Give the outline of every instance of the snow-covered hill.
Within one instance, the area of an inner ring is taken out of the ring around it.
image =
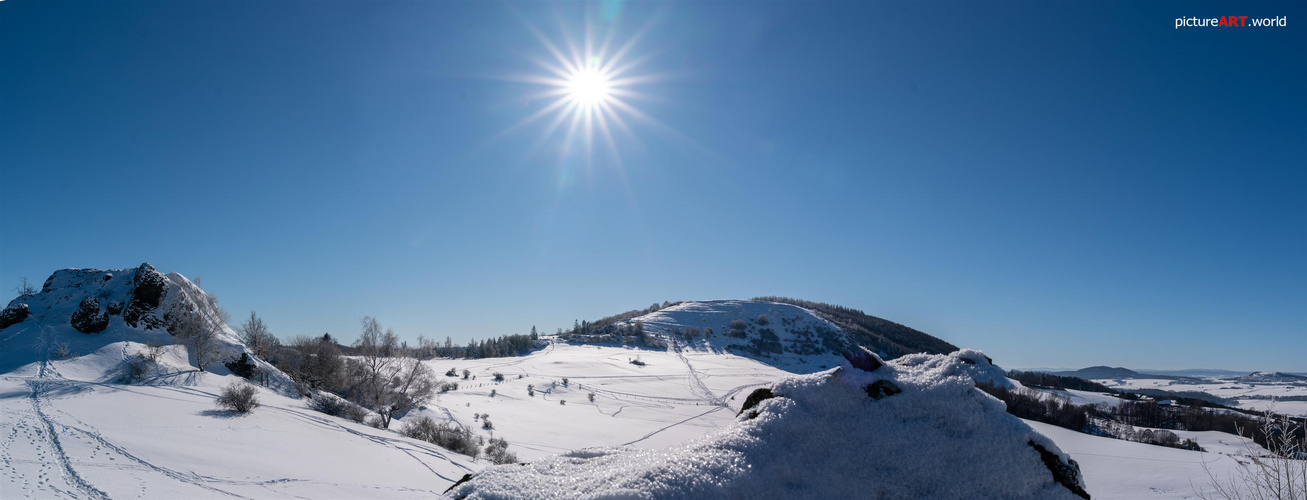
[[[724,352],[752,358],[797,373],[806,373],[838,366],[842,354],[850,345],[849,337],[835,325],[804,308],[782,303],[752,300],[709,300],[685,302],[623,322],[627,326],[640,323],[648,333],[662,337],[669,345],[694,351]]]
[[[162,274],[146,263],[136,268],[107,270],[91,269],[64,269],[55,272],[46,280],[40,292],[12,299],[4,311],[4,316],[11,319],[0,324],[0,373],[11,372],[20,367],[49,359],[73,357],[98,351],[111,344],[128,342],[138,344],[154,342],[167,345],[178,342],[167,331],[168,313],[180,308],[196,312],[203,320],[220,325],[220,330],[213,340],[214,360],[223,361],[235,357],[246,350],[236,333],[221,321],[219,312],[204,291],[182,275],[175,273]],[[221,362],[205,367],[226,374]]]

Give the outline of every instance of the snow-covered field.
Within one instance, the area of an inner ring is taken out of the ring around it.
[[[376,429],[312,411],[279,373],[258,393],[263,405],[244,417],[216,409],[213,400],[222,387],[239,380],[218,363],[202,374],[182,345],[169,345],[148,378],[131,384],[120,383],[125,361],[151,341],[173,342],[165,331],[144,326],[170,303],[202,298],[202,291],[178,274],[161,275],[146,266],[123,270],[63,270],[51,278],[49,290],[28,298],[32,316],[0,332],[0,498],[429,498],[438,496],[466,474],[484,470],[489,464],[393,432],[421,415],[471,430],[481,437],[505,437],[520,460],[543,463],[564,452],[576,460],[641,453],[650,458],[671,450],[727,450],[758,446],[736,415],[751,391],[801,373],[817,372],[841,364],[833,353],[808,348],[828,324],[799,307],[751,301],[715,301],[683,304],[642,318],[649,331],[663,334],[691,325],[715,328],[716,336],[671,342],[668,349],[550,343],[525,357],[425,361],[440,378],[460,385],[392,423],[392,430]],[[1208,481],[1202,463],[1227,476],[1236,462],[1220,453],[1197,453],[1090,436],[1029,422],[1081,465],[1088,491],[1096,498],[1189,498]],[[950,356],[901,357],[896,381],[918,395],[878,402],[876,408],[899,408],[905,416],[930,405],[932,391],[994,368],[976,352],[967,361]],[[100,299],[91,312],[141,302],[137,276],[153,276],[162,286],[156,305],[140,308],[141,324],[126,323],[126,314],[111,314],[99,333],[81,333],[68,322],[89,295]],[[785,351],[751,357],[726,347],[743,341],[719,331],[735,319],[756,321],[764,313]],[[1216,433],[1177,433],[1217,452],[1234,452],[1242,446],[1240,438]],[[688,443],[725,432],[731,426],[737,442],[688,448]],[[1073,402],[1113,403],[1106,395],[1066,390]],[[219,339],[226,353],[245,349],[233,332],[225,326]],[[999,412],[1009,427],[994,435],[1022,436],[1023,426]],[[825,398],[795,392],[795,400],[826,406]],[[919,467],[940,466],[929,455],[915,457]],[[61,360],[52,354],[65,345],[72,356]],[[764,432],[800,438],[804,432]],[[979,420],[962,418],[957,425],[975,425]],[[989,398],[964,386],[972,398]],[[849,490],[817,485],[826,492]],[[574,450],[603,447],[604,453]],[[494,428],[482,425],[486,414]]]
[[[1238,407],[1254,410],[1265,410],[1270,408],[1279,413],[1300,416],[1307,416],[1307,401],[1288,401],[1272,399],[1290,397],[1302,398],[1307,397],[1307,383],[1257,383],[1241,382],[1224,379],[1205,379],[1201,382],[1192,382],[1180,380],[1140,378],[1142,379],[1102,379],[1097,382],[1115,389],[1156,389],[1170,391],[1202,391],[1219,397],[1237,399]],[[1254,400],[1251,396],[1258,396]]]
[[[39,363],[0,377],[0,433],[4,438],[0,457],[0,498],[407,498],[436,496],[467,472],[483,468],[463,456],[429,444],[314,412],[305,407],[305,402],[260,389],[262,406],[249,415],[239,416],[215,409],[213,401],[221,387],[238,378],[195,372],[180,355],[166,358],[163,364],[173,370],[142,385],[127,385],[76,377],[117,365],[123,353],[141,346],[115,343],[90,355],[71,360]]]
[[[0,469],[0,497],[153,498],[249,497],[376,498],[434,496],[465,474],[488,466],[441,448],[310,411],[303,401],[261,390],[264,405],[249,416],[236,417],[214,410],[212,398],[232,377],[187,371],[178,356],[171,361],[179,372],[144,385],[125,385],[66,377],[65,373],[88,375],[112,363],[124,346],[114,345],[101,352],[73,360],[49,362],[43,376],[38,363],[0,378],[0,430],[5,437]],[[672,447],[729,425],[749,391],[790,374],[752,359],[707,351],[684,353],[555,344],[525,357],[476,360],[430,360],[440,375],[450,368],[469,369],[475,376],[421,411],[491,435],[473,420],[473,413],[487,413],[495,424],[494,435],[505,437],[522,460],[531,461],[578,448],[629,445],[650,450]],[[1224,476],[1235,463],[1225,455],[1184,451],[1085,435],[1028,421],[1080,463],[1090,492],[1096,498],[1194,498],[1190,480],[1201,489],[1208,481],[1202,461]],[[1193,432],[1205,447],[1224,441],[1222,452],[1239,449],[1238,437]],[[493,383],[493,372],[503,372],[506,382]],[[526,395],[527,383],[538,388],[535,397]],[[644,367],[627,362],[638,355]],[[596,393],[595,404],[586,400],[589,392]]]
[[[1218,453],[1188,451],[1083,434],[1047,424],[1026,420],[1028,424],[1057,443],[1059,447],[1077,461],[1088,485],[1087,489],[1095,500],[1196,499],[1201,491],[1211,497],[1211,478],[1203,467],[1204,462],[1218,478],[1228,478],[1238,465],[1232,456]]]

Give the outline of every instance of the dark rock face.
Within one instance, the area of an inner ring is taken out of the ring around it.
[[[144,263],[134,271],[133,290],[129,303],[123,313],[123,318],[127,325],[133,327],[141,327],[145,329],[155,329],[164,327],[162,320],[150,314],[159,306],[165,294],[166,279],[148,263]]]
[[[0,312],[0,329],[3,329],[14,324],[20,323],[26,319],[30,313],[28,305],[20,303],[9,307]]]
[[[848,360],[853,367],[869,372],[875,371],[884,365],[883,361],[875,354],[863,347],[857,346],[857,347],[844,353],[844,357]]]
[[[70,322],[73,327],[80,332],[89,334],[98,333],[104,330],[108,325],[108,315],[100,311],[100,304],[98,299],[94,297],[87,297],[81,301],[77,311],[72,314],[70,318]]]
[[[879,399],[901,393],[901,389],[890,382],[885,380],[880,380],[866,386],[865,390],[870,398]]]
[[[117,315],[121,314],[123,310],[123,306],[122,301],[114,300],[109,302],[107,306],[107,310],[108,314],[113,315]]]
[[[768,388],[760,388],[755,390],[747,397],[745,402],[741,409],[737,414],[737,417],[747,411],[758,405],[761,401],[775,397],[778,397]],[[750,411],[747,418],[751,419],[757,417],[758,411]]]
[[[1066,487],[1074,494],[1087,500],[1092,497],[1080,486],[1080,471],[1077,463],[1073,460],[1069,460],[1069,464],[1062,462],[1058,456],[1035,442],[1029,440],[1028,444],[1038,452],[1042,461],[1052,474],[1055,481]]]
[[[251,360],[248,353],[242,352],[239,358],[235,360],[229,361],[224,364],[232,373],[248,380],[255,375],[256,366]]]

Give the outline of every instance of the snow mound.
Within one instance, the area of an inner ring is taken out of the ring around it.
[[[726,498],[814,498],[1065,499],[1088,498],[1077,464],[1048,439],[1005,411],[1002,403],[974,388],[973,377],[1002,377],[980,352],[967,350],[951,355],[916,355],[885,363],[877,357],[863,358],[858,366],[873,368],[870,372],[847,362],[835,369],[791,377],[751,394],[734,423],[720,431],[678,447],[658,451],[627,448],[598,448],[569,453],[531,464],[496,466],[453,486],[445,495],[458,499],[601,498],[675,499]]]
[[[182,366],[161,365],[168,373],[195,366],[193,353],[187,358],[186,350],[167,330],[167,313],[177,307],[185,307],[214,323],[222,323],[220,312],[202,289],[178,273],[162,274],[149,264],[145,263],[136,268],[104,270],[96,269],[64,269],[56,271],[47,279],[39,292],[14,298],[5,309],[9,316],[20,319],[0,327],[0,373],[35,373],[42,369],[64,366],[62,377],[90,381],[107,381],[119,376],[128,357],[144,349],[144,344],[154,342],[167,346],[181,356]],[[249,351],[235,332],[224,323],[214,342],[215,363],[205,368],[220,375],[228,373],[222,362]],[[281,382],[289,382],[279,371],[256,358],[254,363]]]

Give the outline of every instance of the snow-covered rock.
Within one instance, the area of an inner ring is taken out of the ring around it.
[[[147,262],[135,268],[106,270],[94,269],[64,269],[56,271],[45,281],[40,292],[14,298],[0,317],[8,318],[0,325],[0,373],[7,373],[29,364],[48,362],[61,357],[76,357],[99,352],[114,344],[122,362],[151,342],[167,345],[180,343],[167,330],[168,313],[177,307],[194,311],[207,321],[220,324],[220,331],[214,340],[214,362],[204,368],[216,373],[227,374],[223,361],[236,358],[247,349],[236,333],[221,320],[221,313],[203,290],[179,273],[162,274]],[[86,374],[88,380],[106,380],[118,376],[121,367],[96,363],[105,370],[102,374]],[[276,375],[278,380],[286,382],[286,378],[265,362],[257,361],[260,367]],[[196,362],[192,353],[189,364]]]
[[[446,496],[463,499],[552,498],[802,498],[1068,499],[1089,498],[1077,465],[1051,441],[1005,411],[1001,402],[974,388],[973,379],[1002,380],[1002,372],[977,351],[961,351],[952,355],[917,355],[893,360],[870,372],[846,362],[838,368],[812,374],[789,377],[755,393],[732,425],[689,443],[663,450],[646,450],[621,447],[577,450],[530,464],[495,466],[450,489]],[[872,355],[871,367],[883,362]]]

